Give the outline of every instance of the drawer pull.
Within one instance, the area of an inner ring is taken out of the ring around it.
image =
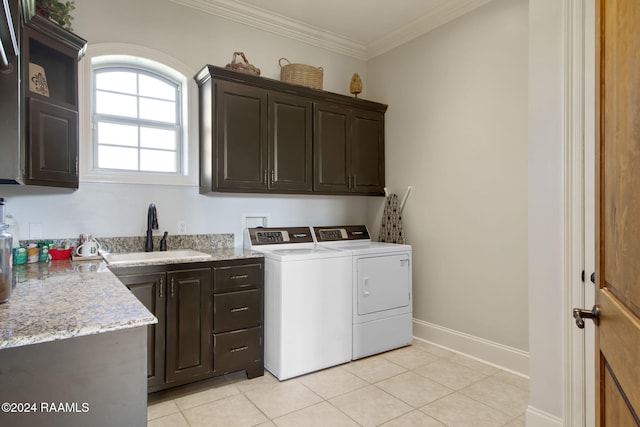
[[[247,274],[243,274],[239,275],[235,275],[229,277],[231,278],[229,279],[234,280],[247,278],[250,276]]]
[[[250,308],[246,306],[244,307],[231,308],[230,311],[233,313],[237,312],[246,311]]]
[[[241,346],[243,347],[239,347],[230,349],[230,351],[231,353],[243,351],[248,349],[248,346]]]

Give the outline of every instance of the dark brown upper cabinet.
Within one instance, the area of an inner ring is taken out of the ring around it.
[[[78,128],[78,61],[84,53],[86,41],[78,36],[35,14],[22,28],[21,60],[23,104],[21,115],[23,119],[24,169],[24,183],[29,184],[60,187],[78,188],[79,161],[78,156],[79,147]],[[41,90],[45,77],[47,90]]]
[[[74,188],[78,187],[78,81],[77,62],[84,54],[86,41],[46,19],[39,16],[23,16],[20,9],[27,15],[29,8],[20,8],[21,1],[9,0],[10,7],[17,50],[9,51],[9,66],[0,76],[0,115],[3,119],[0,128],[0,183],[26,184]]]
[[[386,105],[286,83],[276,80],[240,73],[209,65],[202,69],[195,77],[200,89],[200,193],[217,192],[263,192],[287,194],[339,194],[384,195],[384,116]]]
[[[315,103],[314,108],[314,129],[315,167],[314,188],[319,191],[332,192],[348,192],[360,194],[378,194],[384,192],[384,114],[360,109],[348,109],[325,103]]]

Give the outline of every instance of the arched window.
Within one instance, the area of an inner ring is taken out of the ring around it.
[[[93,125],[94,165],[97,169],[104,169],[148,172],[181,173],[182,127],[180,84],[154,72],[137,68],[108,66],[94,69]]]
[[[197,110],[195,82],[190,77],[195,73],[176,60],[160,52],[140,46],[118,43],[89,45],[86,57],[81,63],[80,96],[80,181],[85,181],[144,184],[197,185]]]

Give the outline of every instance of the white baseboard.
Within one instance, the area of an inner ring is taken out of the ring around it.
[[[562,419],[539,410],[530,406],[527,409],[525,417],[525,422],[527,427],[562,427],[564,423]]]
[[[453,351],[476,359],[522,376],[528,377],[529,353],[524,351],[487,340],[416,319],[413,319],[413,331],[414,337]]]

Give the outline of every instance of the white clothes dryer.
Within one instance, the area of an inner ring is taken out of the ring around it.
[[[412,249],[410,245],[372,242],[367,227],[363,225],[346,226],[313,227],[314,235],[319,246],[349,251],[352,257],[351,277],[352,281],[352,332],[353,336],[352,359],[354,360],[411,344],[413,339],[412,326]]]
[[[315,244],[309,227],[286,227],[282,228],[248,228],[245,232],[245,248],[262,252],[265,258],[265,275],[264,364],[266,369],[279,379],[283,380],[351,361],[352,350],[351,304],[351,254],[332,248],[320,247]]]

